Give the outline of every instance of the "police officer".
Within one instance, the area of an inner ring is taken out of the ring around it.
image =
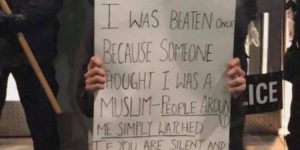
[[[288,128],[288,129],[290,133],[285,137],[286,139],[287,145],[289,150],[299,150],[300,134],[300,92],[299,94],[300,88],[300,46],[300,13],[299,15],[300,9],[300,0],[297,0],[295,8],[293,3],[293,5],[289,5],[287,9],[290,7],[295,11],[296,16],[294,17],[295,19],[295,31],[294,38],[292,42],[292,45],[289,47],[284,59],[284,76],[285,80],[289,81],[293,84],[292,93],[291,113]]]
[[[55,113],[50,104],[37,78],[25,56],[16,38],[16,32],[23,32],[47,79],[51,87],[56,95],[58,88],[55,78],[55,72],[52,62],[57,52],[56,46],[57,42],[58,22],[56,18],[56,15],[62,6],[62,0],[7,0],[8,3],[12,10],[12,15],[6,15],[1,9],[0,14],[0,110],[2,109],[5,102],[8,75],[12,73],[16,81],[18,90],[20,95],[21,102],[23,106],[33,141],[34,147],[35,150],[59,150],[59,143],[56,119]]]

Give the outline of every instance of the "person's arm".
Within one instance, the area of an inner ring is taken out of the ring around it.
[[[84,83],[83,81],[80,86],[79,84],[80,87],[77,92],[77,103],[82,113],[88,117],[91,118],[93,117],[94,103],[94,95],[86,91],[84,87]],[[84,79],[82,80],[84,81]]]
[[[106,73],[103,66],[101,61],[99,57],[93,56],[89,61],[89,62],[85,67],[84,69],[85,73],[81,80],[79,87],[78,95],[78,102],[79,107],[83,113],[84,114],[89,117],[93,117],[94,101],[94,93],[98,90],[104,89],[104,85],[106,80]]]
[[[295,78],[295,64],[297,64],[297,62],[295,60],[298,58],[295,58],[295,51],[298,51],[298,49],[294,40],[291,46],[290,46],[284,56],[284,73],[283,75],[284,79],[292,83],[294,82]],[[298,67],[297,69],[299,69]]]

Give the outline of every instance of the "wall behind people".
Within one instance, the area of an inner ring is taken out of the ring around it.
[[[61,146],[61,150],[87,150],[87,133],[87,129],[92,127],[91,120],[89,120],[83,116],[77,106],[76,99],[76,91],[78,82],[80,77],[79,73],[83,62],[86,57],[87,60],[88,54],[84,46],[86,42],[91,37],[90,35],[93,24],[92,19],[93,21],[93,9],[87,1],[79,0],[64,0],[64,6],[62,10],[59,15],[60,26],[58,46],[58,54],[55,63],[57,74],[56,76],[60,87],[58,97],[60,103],[64,112],[63,114],[58,116],[58,118]]]

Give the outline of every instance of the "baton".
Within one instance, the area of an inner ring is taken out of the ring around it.
[[[18,32],[20,33],[17,33],[17,38],[23,50],[33,69],[36,75],[50,102],[56,114],[61,114],[62,112],[62,110],[53,93],[42,71],[35,57],[32,52],[30,47],[23,33],[22,32]],[[9,15],[12,14],[11,10],[6,1],[7,0],[0,0],[0,4],[4,12]]]

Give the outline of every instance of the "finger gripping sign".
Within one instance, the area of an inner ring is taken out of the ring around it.
[[[95,99],[93,145],[93,150],[228,150],[229,140],[230,96],[226,86],[227,80],[226,75],[227,65],[233,53],[233,38],[235,14],[235,0],[125,0],[97,0],[95,6],[95,54],[100,57],[107,72],[105,89],[98,92]]]

